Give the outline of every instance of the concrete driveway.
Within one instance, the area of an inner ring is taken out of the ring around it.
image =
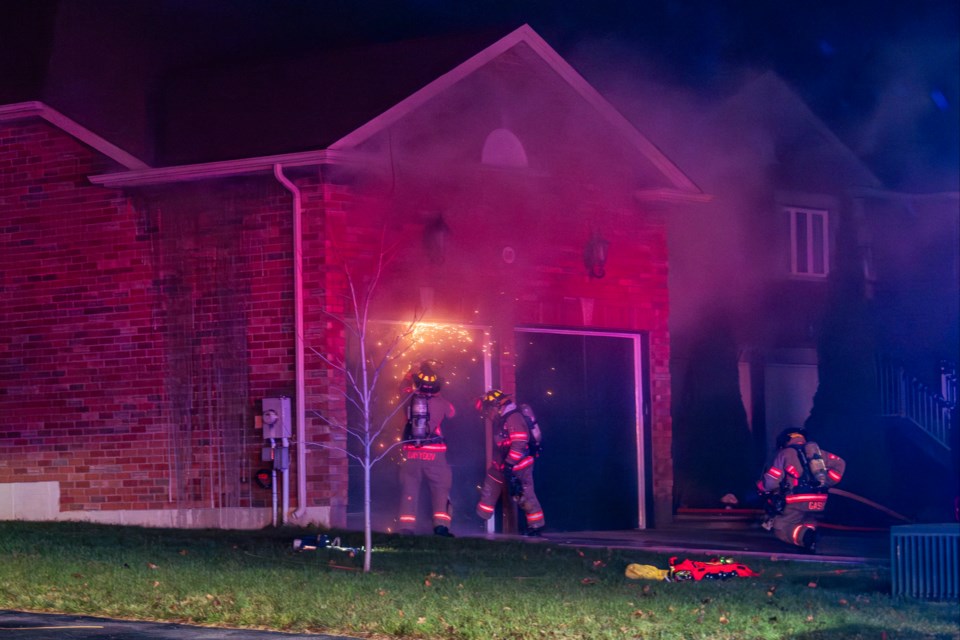
[[[359,640],[352,637],[321,634],[294,634],[266,631],[213,628],[168,623],[127,621],[72,615],[30,613],[6,610],[0,610],[0,639],[7,640],[231,640]]]

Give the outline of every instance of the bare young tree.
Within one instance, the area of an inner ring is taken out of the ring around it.
[[[371,567],[372,541],[371,500],[371,472],[373,467],[387,456],[401,442],[397,441],[379,451],[375,451],[374,446],[390,422],[404,405],[399,401],[378,414],[376,399],[382,375],[390,364],[399,358],[414,345],[411,337],[422,317],[422,311],[415,310],[411,321],[399,327],[392,337],[375,345],[371,330],[371,304],[389,259],[389,252],[382,249],[369,277],[358,279],[347,264],[343,266],[346,281],[345,310],[343,316],[327,311],[323,311],[341,325],[353,340],[357,350],[356,360],[352,367],[346,354],[342,359],[311,348],[311,352],[334,370],[344,376],[346,384],[342,391],[346,404],[354,408],[359,419],[356,424],[344,423],[311,410],[312,415],[321,419],[331,428],[346,433],[348,440],[348,446],[339,446],[327,443],[309,443],[314,446],[342,452],[359,463],[363,472],[364,500],[364,572],[369,572]],[[350,437],[359,444],[359,454],[349,447]]]

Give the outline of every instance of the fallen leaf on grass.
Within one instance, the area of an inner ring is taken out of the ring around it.
[[[160,585],[160,582],[158,581],[154,581],[153,583],[153,587],[156,588]]]
[[[847,606],[849,604],[847,600],[845,599],[840,599],[839,602],[839,604],[843,606]]]
[[[152,570],[155,570],[159,568],[158,565],[155,564],[151,562],[148,562],[147,565],[148,568]]]
[[[814,620],[814,616],[812,615],[808,615],[806,618],[806,622],[813,622]]]
[[[817,588],[818,584],[816,582],[810,581],[807,586],[810,588]]]
[[[589,585],[591,584],[595,584],[599,581],[598,580],[593,578],[584,578],[581,580],[581,584]]]
[[[724,625],[729,623],[729,619],[725,616],[721,615],[719,619],[719,623]]]

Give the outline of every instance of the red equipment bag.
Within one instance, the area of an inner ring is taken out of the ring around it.
[[[725,580],[732,577],[757,577],[758,574],[745,565],[736,563],[730,558],[722,557],[704,562],[685,559],[677,563],[677,557],[670,557],[670,573],[667,580],[676,581]]]

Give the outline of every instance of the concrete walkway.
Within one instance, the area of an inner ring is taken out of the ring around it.
[[[548,533],[543,537],[550,542],[562,545],[633,549],[656,553],[671,554],[723,555],[739,558],[752,557],[817,562],[856,563],[889,563],[890,557],[889,531],[853,531],[820,527],[821,537],[816,554],[812,555],[777,540],[771,533],[759,528],[699,528],[688,526],[676,526],[664,529],[603,532]]]

